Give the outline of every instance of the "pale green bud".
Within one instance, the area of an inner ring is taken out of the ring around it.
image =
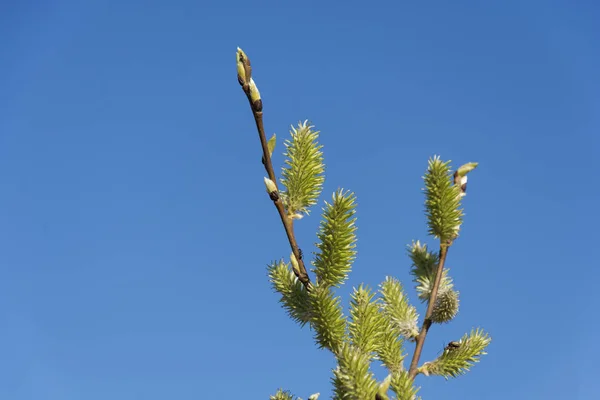
[[[318,400],[318,399],[320,395],[320,393],[317,393],[310,395],[308,399],[309,400]]]
[[[294,272],[296,275],[300,275],[300,269],[298,261],[293,253],[293,251],[290,256],[290,260],[292,265],[292,268]]]
[[[260,93],[253,79],[251,77],[249,84],[250,96],[252,105],[255,111],[259,112],[262,111],[262,102],[261,98]]]
[[[238,47],[236,54],[236,59],[238,79],[239,83],[243,86],[249,83],[251,76],[251,70],[250,61],[245,54],[242,49]]]
[[[277,188],[275,184],[271,179],[264,177],[264,180],[267,191],[270,194],[274,192],[277,192]]]

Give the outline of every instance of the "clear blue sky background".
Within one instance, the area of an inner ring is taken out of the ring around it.
[[[239,45],[249,54],[264,101],[267,132],[286,137],[290,125],[309,118],[321,131],[327,165],[326,198],[338,187],[352,189],[358,196],[359,255],[346,290],[362,281],[376,287],[388,274],[402,279],[414,301],[405,247],[413,238],[427,241],[421,179],[430,156],[438,154],[457,165],[473,160],[481,163],[470,179],[463,233],[448,257],[463,304],[455,322],[431,330],[423,360],[434,358],[446,342],[479,325],[494,336],[488,355],[465,377],[446,382],[443,378],[419,378],[424,399],[591,399],[600,396],[598,373],[598,242],[600,99],[600,7],[596,1],[409,2],[77,1],[21,1],[0,4],[0,398],[8,400],[265,399],[281,385],[304,397],[317,391],[329,396],[332,356],[314,347],[309,329],[300,330],[281,310],[265,276],[267,262],[290,254],[280,223],[265,193],[259,145],[247,101],[236,80],[235,51]],[[313,252],[319,207],[298,224],[298,237],[307,255]]]

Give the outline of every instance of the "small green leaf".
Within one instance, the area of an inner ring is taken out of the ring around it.
[[[276,145],[276,134],[272,134],[274,135],[268,140],[267,146],[269,153],[269,154],[272,158],[272,155]]]
[[[466,174],[475,169],[478,165],[478,163],[476,162],[470,162],[468,163],[467,163],[458,168],[457,172],[457,176],[458,175],[461,177],[465,176]]]

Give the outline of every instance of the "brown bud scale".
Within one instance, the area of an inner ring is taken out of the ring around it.
[[[279,195],[277,191],[272,191],[274,192],[269,193],[269,196],[272,201],[274,201],[274,202],[279,200]]]

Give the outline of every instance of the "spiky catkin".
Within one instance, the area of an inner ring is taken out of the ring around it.
[[[482,330],[478,328],[471,331],[470,334],[466,334],[453,346],[448,346],[438,358],[433,361],[425,363],[418,371],[426,375],[437,375],[442,376],[447,379],[460,376],[468,372],[473,365],[478,362],[481,356],[487,354],[485,350],[491,341],[489,335]]]
[[[397,279],[390,277],[386,277],[386,280],[381,284],[380,289],[382,296],[382,311],[389,321],[395,332],[399,335],[401,335],[407,339],[411,340],[418,336],[419,332],[417,327],[418,315],[414,306],[410,305],[406,296],[403,291],[401,283]]]
[[[459,293],[453,289],[449,289],[437,296],[436,300],[431,317],[432,322],[440,324],[448,322],[455,318],[458,313],[459,307]]]
[[[326,201],[318,234],[319,241],[316,245],[317,249],[313,263],[319,286],[338,286],[342,284],[348,275],[356,255],[356,220],[355,216],[356,198],[353,193],[340,189],[334,193],[331,204]]]
[[[275,394],[275,395],[270,396],[270,400],[300,400],[296,398],[295,398],[293,394],[292,395],[290,391],[285,391],[282,389],[278,389],[278,390]]]
[[[380,347],[381,337],[384,331],[385,325],[385,321],[380,313],[379,306],[375,298],[375,294],[367,287],[362,285],[357,289],[355,288],[351,296],[350,311],[349,330],[350,338],[355,347],[369,356]]]
[[[392,375],[391,386],[392,391],[396,394],[398,400],[416,400],[416,395],[419,389],[419,388],[414,386],[414,382],[409,376],[407,371],[402,371],[402,372]]]
[[[335,354],[337,354],[342,344],[346,338],[346,324],[347,322],[342,310],[340,297],[335,296],[329,287],[316,286],[309,292],[311,311],[311,324],[315,331],[315,340],[320,348],[327,348]]]
[[[338,356],[338,369],[334,371],[335,377],[334,381],[336,392],[336,398],[353,400],[374,399],[379,387],[372,372],[370,370],[370,362],[369,358],[366,354],[350,344],[346,343],[340,349]]]
[[[462,223],[463,212],[460,208],[461,202],[460,187],[453,184],[453,179],[449,163],[441,161],[439,157],[436,156],[429,160],[428,169],[424,177],[426,201],[425,202],[425,210],[428,222],[429,230],[430,235],[440,239],[442,243],[446,243],[455,239],[458,233],[457,230]]]
[[[292,319],[302,326],[311,320],[311,306],[309,296],[304,286],[297,278],[291,269],[289,265],[282,261],[272,262],[268,267],[268,273],[271,284],[274,290],[278,292],[281,296],[279,301]]]
[[[315,204],[321,192],[324,179],[324,167],[322,147],[317,141],[320,132],[312,130],[307,121],[299,124],[297,128],[292,127],[290,140],[285,141],[286,152],[285,167],[283,168],[281,182],[286,189],[281,193],[286,210],[289,215],[300,213],[309,213],[309,208]]]
[[[437,268],[439,261],[439,257],[437,253],[429,251],[426,245],[416,241],[411,244],[408,248],[409,255],[412,262],[410,274],[414,276],[413,281],[417,284],[416,288],[419,299],[423,302],[429,301],[437,272]],[[438,296],[453,288],[453,283],[448,274],[449,269],[444,269],[438,292]]]
[[[398,373],[404,369],[403,362],[406,355],[404,351],[403,344],[404,342],[389,319],[385,318],[386,325],[378,339],[378,344],[376,351],[377,359],[392,373]]]

